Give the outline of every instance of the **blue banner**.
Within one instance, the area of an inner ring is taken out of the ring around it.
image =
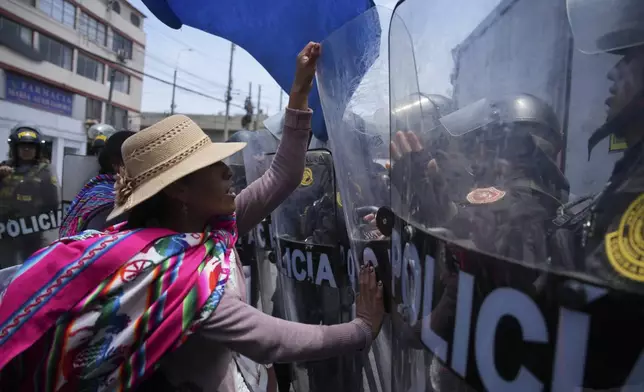
[[[294,77],[296,57],[300,50],[310,41],[321,42],[333,32],[374,6],[373,0],[177,0],[142,0],[156,17],[171,28],[178,29],[184,24],[229,40],[246,50],[261,64],[285,91],[289,91]],[[381,38],[373,35],[373,29],[367,29],[369,34],[365,34],[364,26],[359,23],[351,27],[355,29],[353,34],[346,34],[352,39],[346,45],[355,49],[356,56],[361,57],[364,50],[374,44],[366,41]],[[315,112],[313,122],[313,132],[317,138],[326,141],[327,135],[316,85],[311,93],[309,105]],[[345,71],[346,74],[353,74],[356,80],[360,80],[372,64],[360,63],[357,68]],[[379,29],[379,21],[377,17],[373,18],[373,26]]]
[[[73,93],[68,92],[32,79],[9,72],[5,72],[6,80],[5,99],[9,101],[68,116],[72,116],[73,98]]]

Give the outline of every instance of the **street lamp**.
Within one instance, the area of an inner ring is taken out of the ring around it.
[[[178,52],[174,73],[173,81],[172,98],[170,115],[174,114],[175,107],[176,107],[175,103],[175,99],[176,83],[178,69],[181,56],[184,52],[190,52],[194,51],[190,48],[183,48]]]

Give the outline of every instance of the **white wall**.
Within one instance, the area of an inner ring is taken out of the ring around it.
[[[86,136],[83,121],[65,116],[60,115],[5,101],[0,101],[0,160],[4,160],[8,155],[8,147],[7,140],[11,129],[20,122],[28,123],[39,127],[43,135],[53,138],[52,164],[58,179],[62,179],[62,166],[64,151],[65,148],[73,148],[77,150],[79,154],[86,154]]]

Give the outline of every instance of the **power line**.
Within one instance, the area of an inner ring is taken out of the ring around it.
[[[136,69],[126,65],[101,56],[94,56],[98,57],[104,61],[122,68],[149,78],[156,81],[169,85],[173,85],[173,83],[171,82],[147,73],[144,71],[140,71]],[[185,87],[180,85],[176,85],[176,88],[208,98],[224,103],[227,102],[223,99],[219,98]],[[234,106],[242,109],[244,108],[242,105],[230,103]]]

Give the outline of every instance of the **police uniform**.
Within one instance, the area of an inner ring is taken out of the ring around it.
[[[12,131],[9,141],[12,159],[2,164],[12,167],[13,173],[6,176],[0,181],[0,218],[5,226],[5,230],[0,241],[2,258],[0,262],[2,268],[21,263],[38,249],[45,245],[42,231],[56,228],[58,223],[58,211],[59,206],[57,182],[51,172],[49,164],[41,159],[41,139],[39,131],[35,127],[17,126]],[[35,159],[30,162],[22,162],[19,158],[17,148],[22,143],[35,145],[37,150]],[[8,229],[10,224],[20,229],[15,237],[11,236]],[[38,223],[38,227],[34,226],[34,222]],[[40,216],[45,213],[44,219]]]

